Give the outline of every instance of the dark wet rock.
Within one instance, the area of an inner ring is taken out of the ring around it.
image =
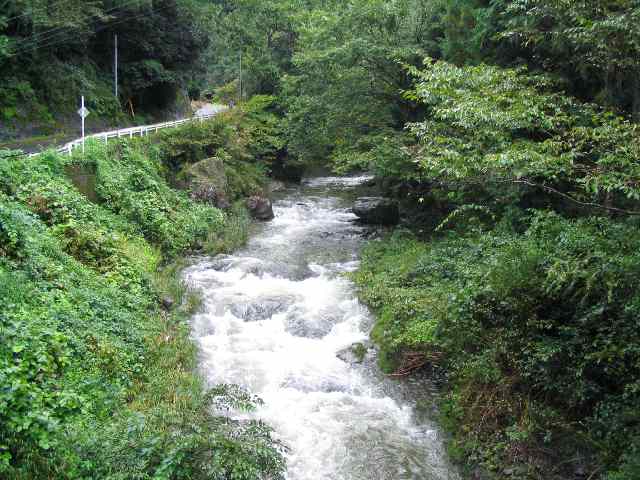
[[[356,200],[352,210],[360,222],[368,224],[394,225],[399,222],[399,211],[398,204],[394,200],[381,197],[361,197]]]
[[[254,300],[250,302],[236,303],[231,306],[230,310],[233,315],[248,322],[269,319],[274,315],[285,311],[294,300],[294,298],[284,296],[282,297],[274,297]]]
[[[168,296],[164,296],[161,300],[161,304],[163,308],[164,309],[168,311],[172,309],[175,303],[173,299],[172,298]]]
[[[348,347],[337,352],[336,356],[343,361],[349,364],[358,364],[363,362],[371,346],[368,342],[357,342],[352,345]]]
[[[377,186],[377,180],[374,178],[368,180],[363,183],[363,186],[369,187],[373,187]]]
[[[273,219],[274,215],[271,201],[267,198],[259,196],[253,196],[247,199],[246,205],[250,213],[253,218],[258,220],[267,221]]]

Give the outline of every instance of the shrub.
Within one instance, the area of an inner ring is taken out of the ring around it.
[[[197,303],[180,281],[178,266],[158,274],[159,264],[188,250],[208,244],[209,248],[228,248],[244,239],[246,221],[197,203],[167,184],[157,150],[140,141],[106,147],[89,143],[86,156],[63,157],[51,152],[31,159],[13,155],[3,157],[0,166],[0,385],[0,478],[40,478],[236,478],[242,480],[282,477],[284,447],[273,439],[269,427],[258,422],[235,422],[219,409],[227,405],[249,409],[257,400],[233,388],[218,388],[208,394],[203,381],[196,373],[196,351],[190,337],[189,320]],[[95,164],[97,204],[81,194],[64,175],[66,165]],[[176,306],[169,312],[160,308],[160,297],[171,295]]]
[[[640,313],[640,235],[635,224],[595,218],[570,221],[549,213],[531,213],[529,229],[520,234],[501,224],[491,232],[446,237],[425,243],[397,234],[385,242],[371,245],[365,252],[361,270],[354,276],[364,299],[380,313],[372,335],[381,348],[386,369],[396,366],[403,352],[419,350],[431,358],[439,358],[452,379],[443,409],[458,433],[467,455],[495,468],[514,462],[539,468],[536,479],[545,475],[541,464],[580,452],[592,452],[592,460],[614,468],[629,449],[628,439],[639,433],[640,327],[636,319]]]

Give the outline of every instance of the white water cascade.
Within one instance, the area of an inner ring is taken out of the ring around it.
[[[366,178],[344,178],[324,177],[306,181],[303,186],[289,189],[274,204],[275,220],[257,226],[246,247],[235,254],[201,259],[185,271],[186,281],[203,292],[203,310],[193,318],[193,334],[199,344],[202,371],[211,385],[222,383],[239,383],[264,400],[264,404],[253,415],[273,426],[277,437],[289,447],[287,478],[291,480],[457,480],[455,469],[447,462],[439,431],[430,419],[416,413],[414,396],[403,394],[403,385],[380,374],[375,363],[375,351],[371,349],[362,363],[344,361],[336,355],[356,342],[366,342],[372,323],[371,313],[357,300],[353,285],[342,273],[357,268],[358,253],[366,230],[353,222],[355,217],[350,213],[348,197]]]

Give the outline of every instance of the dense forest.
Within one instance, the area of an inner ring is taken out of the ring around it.
[[[406,221],[384,240],[370,242],[353,277],[362,299],[378,314],[372,337],[380,351],[380,367],[391,373],[416,353],[429,360],[430,372],[441,383],[440,420],[450,433],[449,455],[468,466],[468,478],[633,480],[640,477],[640,3],[634,0],[185,0],[91,1],[0,0],[0,135],[7,141],[35,135],[56,135],[74,114],[80,93],[87,96],[96,126],[140,121],[185,107],[175,106],[203,96],[242,107],[209,125],[162,136],[160,140],[95,148],[88,157],[97,174],[98,202],[89,202],[71,186],[65,167],[87,162],[46,154],[30,164],[6,150],[0,159],[0,342],[0,470],[10,478],[275,478],[282,473],[282,450],[266,425],[238,425],[208,412],[209,403],[251,406],[251,395],[229,387],[206,396],[192,371],[194,359],[187,332],[188,302],[169,314],[158,305],[168,278],[155,278],[158,266],[191,250],[219,251],[228,248],[223,231],[238,229],[244,214],[223,214],[172,188],[167,175],[210,155],[224,157],[236,173],[235,199],[259,190],[265,174],[296,176],[305,167],[323,165],[341,173],[371,171],[385,194],[399,199]],[[121,45],[120,97],[113,96],[112,48],[115,33]],[[78,333],[90,318],[99,318],[99,329],[88,335]],[[161,375],[166,367],[177,370],[176,379]],[[175,387],[185,393],[178,402],[170,397]],[[166,358],[176,359],[178,367],[161,365]]]
[[[87,120],[88,129],[142,123],[150,118],[184,115],[188,108],[188,89],[195,72],[200,68],[201,53],[210,41],[206,31],[208,15],[195,1],[116,0],[112,1],[40,0],[18,1],[8,0],[0,3],[0,67],[2,83],[0,90],[0,141],[33,136],[58,136],[63,132],[76,134],[78,129],[76,112],[81,94],[87,98],[87,106],[92,113]],[[118,39],[118,99],[114,94],[114,62],[116,35]]]

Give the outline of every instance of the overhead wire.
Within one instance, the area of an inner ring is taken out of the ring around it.
[[[10,17],[4,19],[7,23],[23,17],[34,13],[34,10],[29,11],[31,12],[26,12],[16,16]],[[48,9],[49,9],[53,7],[57,7],[58,5],[66,2],[70,0],[60,0],[51,5],[41,6]]]
[[[68,27],[66,26],[60,26],[38,33],[27,38],[23,39],[21,43],[26,43],[22,47],[17,49],[11,56],[15,56],[15,54],[28,50],[35,46],[35,47],[40,46],[46,42],[60,36],[66,35]],[[115,12],[120,9],[131,6],[136,3],[141,2],[145,2],[148,0],[130,0],[115,7],[113,7],[103,12],[103,15],[107,15]]]
[[[58,35],[58,30],[62,34],[66,33],[68,26],[63,26],[56,27],[40,32],[33,35],[24,40],[25,41],[35,43],[45,41],[50,39]],[[144,2],[148,0],[130,0],[104,11],[102,15],[107,15],[113,13],[118,10],[123,8],[128,7],[138,2]]]
[[[8,55],[8,57],[14,57],[25,52],[30,50],[53,46],[65,43],[69,40],[65,37],[55,38],[62,34],[66,34],[68,32],[61,32],[36,42],[27,44]],[[170,7],[172,5],[165,5],[154,9],[152,8],[131,16],[124,17],[124,18],[115,22],[110,22],[87,33],[84,35],[94,35],[94,34],[119,24],[142,17],[150,13],[156,13]],[[48,40],[55,40],[49,43]],[[136,2],[141,0],[132,0]]]

